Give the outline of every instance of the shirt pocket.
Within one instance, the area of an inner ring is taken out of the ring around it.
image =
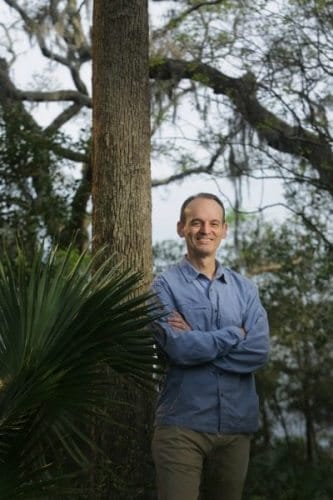
[[[211,329],[212,317],[212,309],[210,306],[199,303],[191,302],[184,303],[178,304],[177,309],[182,315],[187,322],[191,326],[192,330],[207,331]]]
[[[220,310],[219,309],[220,323],[221,327],[225,327],[234,326],[239,327],[239,328],[244,326],[245,316],[245,312],[241,304],[234,301],[227,300],[222,303]]]

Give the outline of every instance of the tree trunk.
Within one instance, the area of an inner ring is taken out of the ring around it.
[[[94,248],[107,244],[110,253],[116,253],[125,268],[129,267],[144,273],[146,281],[150,280],[152,259],[151,240],[151,188],[150,165],[150,127],[148,9],[147,0],[114,0],[109,2],[95,0],[94,5],[93,30],[93,184],[92,188],[93,204],[93,226]]]
[[[107,244],[106,255],[114,254],[121,267],[143,273],[143,287],[147,287],[151,279],[152,257],[151,230],[150,126],[148,5],[147,0],[95,0],[93,16],[93,157],[92,191],[93,211],[93,250]],[[129,406],[114,406],[112,417],[125,425],[121,432],[118,427],[97,430],[97,441],[101,442],[112,464],[112,472],[95,480],[94,498],[125,500],[148,499],[147,486],[153,484],[149,444],[149,432],[151,417],[151,404],[147,395],[140,394],[121,381],[112,378],[109,397],[114,400],[124,400]]]

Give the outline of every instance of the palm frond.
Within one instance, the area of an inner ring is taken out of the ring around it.
[[[82,467],[87,466],[84,450],[94,445],[82,431],[88,426],[92,413],[102,415],[105,411],[105,398],[110,382],[109,373],[117,373],[134,383],[153,389],[155,352],[149,325],[158,312],[150,295],[137,293],[141,276],[131,272],[120,272],[110,259],[97,268],[98,254],[94,259],[83,253],[75,262],[71,248],[60,256],[55,247],[47,253],[41,245],[30,265],[22,251],[14,264],[8,255],[4,255],[0,264],[0,498],[13,500],[34,491],[33,484],[37,483],[38,491],[45,492],[46,487],[54,488],[56,482],[50,472],[54,464],[49,459],[51,441]]]

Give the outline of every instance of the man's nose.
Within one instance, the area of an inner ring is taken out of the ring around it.
[[[201,225],[201,232],[205,234],[208,234],[210,230],[210,227],[208,222],[203,222]]]

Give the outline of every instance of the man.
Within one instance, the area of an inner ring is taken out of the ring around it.
[[[254,372],[267,362],[269,345],[267,316],[260,302],[255,286],[247,279],[216,262],[216,252],[227,231],[223,204],[217,197],[208,193],[200,193],[189,198],[183,203],[177,229],[178,235],[186,240],[187,254],[179,264],[169,269],[154,280],[153,287],[167,315],[156,326],[156,342],[166,356],[169,365],[157,405],[152,450],[156,471],[159,500],[196,500],[200,498],[212,500],[240,500],[248,466],[251,434],[258,429],[258,400],[255,388]]]

